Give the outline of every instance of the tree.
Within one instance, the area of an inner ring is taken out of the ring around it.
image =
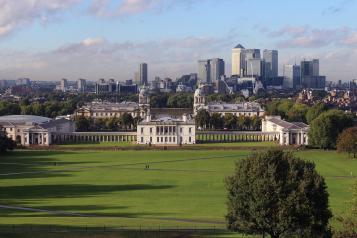
[[[234,115],[230,113],[228,113],[224,115],[224,126],[229,129],[235,129],[236,127],[237,121],[237,117]]]
[[[353,154],[353,158],[356,158],[357,148],[357,127],[352,127],[344,130],[339,136],[337,142],[337,150],[340,152],[346,152],[350,154]]]
[[[250,234],[269,234],[272,238],[287,237],[329,237],[329,220],[332,216],[328,206],[328,194],[326,185],[323,177],[318,174],[313,163],[296,158],[291,152],[285,152],[281,150],[269,150],[269,151],[251,155],[249,158],[244,159],[237,163],[235,171],[233,175],[227,178],[226,182],[228,193],[228,214],[226,217],[229,229]]]
[[[133,125],[134,121],[134,120],[131,114],[127,113],[123,113],[125,114],[122,114],[120,118],[119,117],[120,123],[125,130],[129,130],[127,129],[129,128]]]
[[[262,121],[261,123],[261,118],[257,117],[259,116],[254,115],[251,119],[251,126],[252,130],[257,131],[259,131],[261,128]]]
[[[323,113],[311,122],[309,133],[309,144],[318,148],[327,149],[336,148],[337,139],[339,134],[345,129],[353,126],[353,118],[351,114],[347,114],[341,111],[337,110],[331,110]]]
[[[306,114],[306,119],[308,124],[309,124],[316,118],[321,114],[329,109],[327,107],[324,103],[319,103],[309,108]]]
[[[306,114],[308,110],[309,109],[307,105],[300,103],[295,103],[291,109],[289,110],[287,114],[288,118],[289,121],[302,122],[306,122]]]
[[[75,120],[76,130],[82,132],[89,131],[90,129],[91,123],[89,119],[88,119],[84,116],[78,116],[80,117],[76,117]]]
[[[221,117],[220,113],[213,113],[210,120],[211,127],[214,129],[222,129],[223,127],[224,122],[222,117]]]
[[[106,121],[106,126],[108,130],[113,131],[118,131],[119,129],[119,124],[120,120],[118,118],[114,117],[110,118]]]
[[[211,117],[210,116],[210,115],[207,110],[202,109],[198,111],[196,116],[195,117],[196,124],[200,127],[205,129],[205,128],[209,127]]]
[[[12,139],[8,138],[4,129],[5,128],[0,127],[0,153],[3,153],[7,151],[12,150],[16,147],[16,144]]]

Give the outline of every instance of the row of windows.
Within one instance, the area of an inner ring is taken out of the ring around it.
[[[112,117],[116,116],[120,116],[124,113],[92,113],[92,116],[112,116]]]
[[[175,134],[176,132],[176,127],[174,126],[158,126],[160,127],[156,127],[156,134]],[[141,127],[141,134],[144,134],[144,127]],[[152,134],[154,129],[154,128],[151,127],[150,130],[150,134]],[[183,129],[184,128],[180,127],[180,133],[183,133]],[[192,133],[192,127],[189,128],[189,133]]]
[[[157,137],[156,140],[157,143],[176,143],[176,137]],[[181,143],[183,142],[183,138],[181,137],[180,136],[179,142]],[[144,137],[141,137],[141,143],[144,143]],[[153,143],[153,139],[154,138],[150,137],[150,143]],[[192,139],[190,136],[189,138],[189,143],[193,142],[192,141]]]

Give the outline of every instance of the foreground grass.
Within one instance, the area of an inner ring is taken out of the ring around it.
[[[11,209],[0,209],[0,227],[12,224],[55,225],[86,227],[124,227],[137,230],[143,227],[154,229],[176,228],[225,229],[224,221],[226,196],[224,178],[233,172],[235,162],[251,153],[243,150],[239,151],[189,151],[181,150],[179,151],[138,151],[74,152],[19,151],[10,154],[0,160],[0,204],[33,208],[45,210],[76,213],[77,215],[53,214],[43,211],[22,211]],[[348,202],[351,198],[350,188],[356,179],[350,175],[357,174],[357,161],[347,159],[346,154],[338,154],[332,151],[309,150],[296,153],[299,157],[315,162],[318,170],[326,179],[330,196],[330,204],[334,215],[344,214],[348,208]],[[144,169],[148,164],[150,169]],[[221,235],[227,238],[227,233]]]

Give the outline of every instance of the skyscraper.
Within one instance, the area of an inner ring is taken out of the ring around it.
[[[245,61],[245,48],[240,44],[239,44],[234,48],[232,50],[232,75],[242,76],[244,75]]]
[[[61,91],[66,92],[68,89],[68,80],[63,78],[64,79],[61,79],[60,85]]]
[[[263,52],[263,59],[265,62],[265,77],[269,78],[278,77],[278,51],[276,50],[269,50],[265,49]]]
[[[225,75],[225,63],[223,59],[217,58],[215,58],[210,60],[210,80],[214,82],[215,81],[220,80],[218,79],[222,78],[220,77]]]
[[[141,63],[140,66],[139,71],[139,75],[140,85],[146,85],[144,86],[148,85],[148,65],[145,63]]]
[[[322,76],[319,75],[319,61],[318,59],[314,59],[309,61],[304,59],[301,63],[301,79],[302,87],[307,88],[319,88],[321,89],[325,87],[325,85],[326,77]]]
[[[198,63],[198,80],[203,83],[211,83],[211,69],[210,60],[199,60]]]
[[[77,86],[78,92],[85,92],[86,90],[86,80],[84,79],[78,79],[77,82]]]
[[[300,87],[301,87],[301,69],[299,65],[284,65],[283,72],[284,79],[283,82],[283,87],[287,89],[296,89]]]

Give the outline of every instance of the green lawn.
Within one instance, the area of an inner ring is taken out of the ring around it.
[[[11,209],[0,209],[0,227],[8,224],[62,225],[66,226],[125,227],[136,229],[140,227],[157,228],[196,228],[221,229],[225,227],[224,222],[226,194],[224,184],[224,178],[232,172],[236,161],[247,156],[251,152],[245,151],[204,150],[192,151],[179,150],[181,151],[134,151],[76,152],[20,151],[14,152],[0,159],[0,205],[6,205],[46,210],[58,213],[54,214],[43,211],[23,211]],[[351,176],[351,172],[357,176],[357,161],[349,160],[346,155],[328,151],[311,150],[296,153],[301,157],[315,162],[318,170],[326,179],[330,196],[331,207],[335,215],[343,214],[347,209],[347,201],[351,198],[349,189],[356,179]],[[70,212],[76,214],[64,214],[64,212]],[[146,165],[151,167],[145,170]]]

